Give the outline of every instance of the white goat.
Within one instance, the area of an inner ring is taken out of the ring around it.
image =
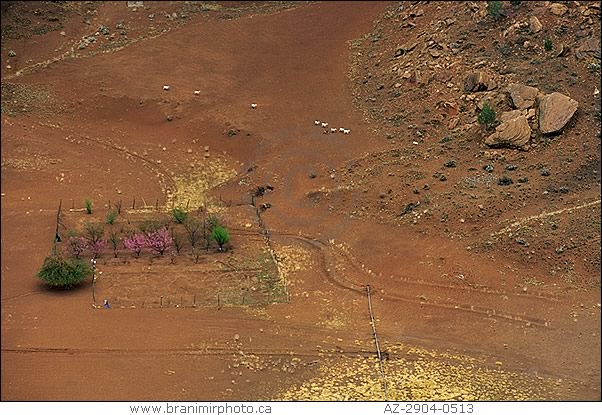
[[[195,95],[199,95],[201,91],[199,90],[195,90],[194,93]]]
[[[331,128],[330,131],[332,133],[336,133],[337,131],[337,129],[335,128]]]
[[[322,122],[321,125],[323,128],[327,128],[328,127],[328,123],[326,122]]]
[[[169,90],[170,88],[170,86],[168,85],[164,85],[163,88],[163,90]]]
[[[348,129],[344,129],[343,132],[345,134],[350,134],[350,130]]]
[[[344,132],[345,129],[342,127],[340,127],[339,130],[339,132]]]
[[[257,104],[256,103],[252,103],[251,106],[252,110],[253,109],[257,108]]]
[[[315,125],[319,126],[320,125],[320,121],[319,120],[315,120],[314,123]]]

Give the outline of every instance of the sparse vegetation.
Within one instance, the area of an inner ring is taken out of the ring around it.
[[[85,209],[87,213],[88,214],[92,214],[92,203],[90,199],[88,198],[86,198],[85,201]]]
[[[184,223],[186,220],[188,215],[187,212],[180,208],[176,208],[172,209],[172,214],[177,223],[180,224]]]
[[[82,260],[78,258],[66,258],[56,255],[46,257],[43,265],[37,274],[38,278],[51,287],[69,289],[82,283],[88,277],[92,274],[92,269]]]
[[[116,210],[112,210],[108,212],[106,216],[106,223],[110,225],[114,224],[117,218],[118,214]]]
[[[494,124],[496,120],[496,114],[492,107],[487,103],[485,103],[481,112],[478,117],[478,122],[486,128],[486,130],[490,130]]]
[[[499,18],[503,16],[503,6],[501,1],[488,1],[487,4],[487,10],[488,14],[494,18]]]
[[[544,41],[544,50],[547,51],[551,51],[553,48],[553,44],[551,39],[547,38]]]
[[[217,242],[220,251],[223,251],[223,246],[227,243],[229,242],[230,238],[228,231],[224,228],[220,226],[218,226],[213,229],[212,234],[213,239]]]

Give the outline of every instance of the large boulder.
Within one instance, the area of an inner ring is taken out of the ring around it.
[[[547,134],[559,132],[568,122],[574,115],[578,107],[578,102],[571,98],[558,92],[555,92],[544,96],[540,99],[538,107],[539,128],[542,134]]]
[[[523,114],[504,122],[497,127],[495,133],[486,138],[485,144],[491,147],[502,147],[517,148],[527,150],[531,135],[531,130],[526,116]]]
[[[532,107],[535,103],[535,101],[540,91],[536,88],[520,84],[510,84],[507,89],[511,105],[517,109],[527,109]]]
[[[464,84],[464,92],[473,92],[486,91],[494,89],[498,86],[497,85],[492,76],[487,73],[483,71],[478,71],[469,73],[466,78]]]

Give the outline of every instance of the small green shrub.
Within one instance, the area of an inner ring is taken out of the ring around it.
[[[488,1],[487,4],[487,11],[489,15],[495,18],[499,18],[503,15],[502,8],[502,2],[500,1]]]
[[[544,40],[544,49],[547,51],[551,51],[553,48],[553,44],[551,39],[548,38]]]
[[[213,229],[212,236],[218,244],[219,246],[219,250],[222,251],[225,244],[229,242],[230,238],[228,231],[224,228],[220,226],[218,226]]]
[[[88,198],[86,198],[85,201],[85,207],[87,214],[92,214],[92,203],[90,199]]]
[[[515,7],[518,7],[520,5],[521,1],[519,1],[513,0],[515,1],[510,1],[511,5]]]
[[[180,208],[176,208],[172,209],[172,214],[174,218],[178,224],[181,224],[185,222],[187,218],[187,212]]]
[[[76,258],[65,258],[61,256],[47,256],[43,265],[36,276],[49,286],[58,288],[69,289],[80,284],[88,277],[92,274],[92,269],[87,263],[80,259]]]
[[[479,124],[484,125],[486,129],[490,129],[496,121],[496,114],[492,107],[487,103],[485,103],[482,110],[478,116],[478,120]]]
[[[106,216],[106,223],[110,225],[114,224],[117,218],[118,214],[116,210],[112,210],[108,212]]]

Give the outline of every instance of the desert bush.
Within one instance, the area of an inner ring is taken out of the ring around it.
[[[118,232],[112,229],[109,233],[109,241],[113,250],[114,256],[116,258],[117,258],[119,250],[119,244],[121,240],[118,235]]]
[[[74,236],[69,237],[67,241],[66,248],[68,252],[76,258],[80,258],[81,255],[85,250],[88,246],[88,242],[86,238],[82,236]]]
[[[98,241],[101,240],[104,234],[104,226],[100,223],[91,222],[87,222],[84,226],[85,232],[85,236],[88,240],[90,244],[94,244]]]
[[[479,124],[483,125],[487,129],[491,129],[496,120],[496,114],[492,107],[487,103],[485,103],[482,110],[478,116],[478,120]]]
[[[92,214],[92,203],[90,199],[88,198],[86,198],[85,201],[85,207],[87,214]]]
[[[36,276],[49,286],[54,287],[68,289],[80,284],[89,276],[92,275],[92,268],[82,260],[77,258],[66,258],[59,256],[49,256],[45,258],[44,263],[38,272]]]
[[[225,244],[229,242],[230,238],[228,231],[224,228],[220,226],[218,226],[213,229],[212,234],[213,239],[217,242],[220,251],[223,251],[223,247]]]
[[[108,212],[106,216],[106,223],[110,225],[114,224],[117,218],[118,214],[116,210],[112,210]]]
[[[143,234],[147,236],[165,226],[165,225],[160,222],[159,220],[146,218],[143,222],[139,224],[138,228]]]
[[[183,224],[188,237],[188,239],[192,247],[194,248],[199,240],[202,236],[203,228],[203,224],[198,220],[194,218],[188,218]]]
[[[487,4],[487,11],[489,15],[495,18],[499,18],[503,15],[502,6],[502,2],[500,1],[488,1]]]
[[[544,41],[544,47],[545,51],[551,51],[553,48],[553,44],[551,39],[547,38]]]
[[[184,245],[184,239],[180,233],[172,229],[171,231],[171,235],[173,243],[173,245],[177,254],[179,254]]]
[[[180,208],[175,208],[173,209],[172,210],[172,214],[177,223],[180,224],[184,223],[187,217],[187,212]]]

